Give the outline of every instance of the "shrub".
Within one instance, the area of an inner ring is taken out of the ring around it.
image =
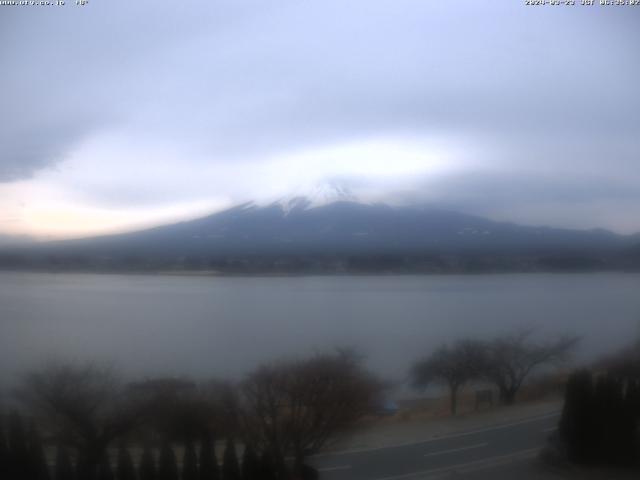
[[[143,451],[140,462],[139,470],[139,474],[140,480],[156,480],[157,474],[155,459],[152,451],[148,445],[146,445]]]
[[[210,436],[207,434],[202,437],[200,452],[200,463],[199,480],[218,480],[220,476],[217,460],[215,453],[214,444]]]
[[[159,457],[158,480],[178,480],[179,476],[175,453],[169,443],[165,442],[161,449]]]
[[[121,444],[118,451],[117,474],[117,480],[136,480],[136,474],[132,459],[130,454],[128,450]]]
[[[198,461],[195,449],[193,444],[190,440],[186,444],[183,459],[182,480],[198,480]]]
[[[609,374],[601,374],[595,379],[589,371],[581,370],[571,375],[568,380],[559,431],[560,437],[566,447],[568,458],[573,462],[586,464],[595,463],[610,465],[628,465],[637,460],[638,398],[638,387],[634,380],[630,380]]]
[[[225,449],[223,460],[223,480],[240,480],[241,478],[239,465],[234,442],[230,439],[228,439]]]

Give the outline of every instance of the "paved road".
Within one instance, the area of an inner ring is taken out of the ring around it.
[[[557,425],[559,414],[553,413],[548,415],[540,416],[472,431],[445,436],[424,441],[376,449],[347,451],[316,456],[311,462],[321,471],[321,480],[406,480],[426,478],[437,476],[452,470],[469,471],[484,465],[522,456],[534,455]]]

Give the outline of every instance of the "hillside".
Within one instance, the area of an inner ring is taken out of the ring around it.
[[[6,268],[206,269],[236,271],[426,271],[585,269],[613,268],[618,266],[620,256],[637,241],[637,237],[622,236],[603,230],[576,230],[528,226],[500,222],[461,213],[418,206],[392,206],[328,198],[324,202],[297,196],[266,204],[247,203],[203,218],[130,233],[67,241],[53,242],[2,250],[0,265]]]

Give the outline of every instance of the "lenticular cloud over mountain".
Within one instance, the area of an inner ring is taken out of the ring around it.
[[[81,8],[72,1],[62,8],[3,7],[0,19],[0,41],[20,48],[8,49],[2,59],[0,185],[0,234],[27,235],[43,239],[79,237],[133,230],[202,216],[254,199],[277,198],[303,185],[334,178],[349,178],[374,201],[413,203],[417,201],[504,221],[575,228],[608,228],[624,234],[640,231],[640,221],[632,213],[640,200],[636,121],[640,98],[632,88],[640,73],[637,55],[639,9],[622,7],[533,8],[508,0],[485,2],[364,1],[278,2],[242,1],[197,2],[188,8],[151,1],[98,0]]]

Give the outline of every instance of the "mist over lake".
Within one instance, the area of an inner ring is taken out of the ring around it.
[[[640,332],[640,274],[524,274],[520,275],[428,276],[228,277],[15,273],[0,272],[0,366],[3,382],[11,381],[15,374],[53,359],[93,360],[111,363],[130,375],[181,374],[203,377],[239,377],[263,361],[346,345],[355,346],[367,356],[367,365],[387,378],[402,381],[411,362],[443,342],[466,336],[482,338],[522,326],[536,325],[540,334],[572,333],[584,336],[576,357],[586,361],[635,339]]]

